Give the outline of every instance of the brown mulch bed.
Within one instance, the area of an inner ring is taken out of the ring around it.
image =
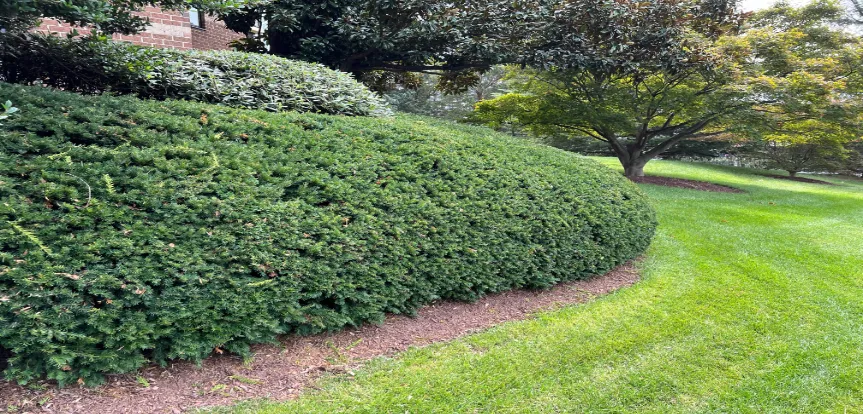
[[[781,175],[766,174],[765,176],[770,178],[781,179],[800,182],[809,183],[815,184],[828,185],[832,186],[837,184],[821,180],[803,177],[793,177]]]
[[[744,193],[744,191],[736,188],[707,182],[677,178],[655,176],[631,177],[632,182],[643,183],[673,187],[691,189],[702,191],[734,193]]]
[[[215,355],[205,360],[200,368],[189,362],[175,362],[164,368],[153,366],[144,368],[135,374],[110,376],[106,384],[95,388],[70,387],[61,389],[52,384],[39,384],[43,390],[33,390],[0,380],[0,412],[14,406],[17,413],[178,413],[201,407],[230,404],[251,398],[291,399],[325,372],[345,373],[350,376],[352,370],[364,361],[374,357],[393,354],[413,346],[421,346],[452,339],[491,327],[502,322],[529,318],[536,312],[582,302],[638,282],[639,276],[633,264],[627,263],[604,275],[586,280],[562,283],[548,290],[517,290],[490,295],[474,303],[439,301],[421,309],[416,317],[389,314],[382,325],[367,325],[334,333],[304,337],[285,336],[279,345],[259,345],[253,347],[254,358],[246,364],[237,356]]]

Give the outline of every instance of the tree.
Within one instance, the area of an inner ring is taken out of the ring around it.
[[[852,142],[846,145],[848,156],[845,161],[844,165],[840,171],[850,174],[863,177],[863,140]]]
[[[711,2],[643,3],[615,2],[614,13],[606,14],[593,9],[586,19],[570,19],[579,12],[564,14],[562,21],[576,25],[577,29],[553,33],[556,55],[545,59],[551,63],[513,76],[513,85],[518,92],[478,104],[476,118],[494,124],[514,119],[538,135],[569,135],[575,137],[589,137],[606,143],[619,159],[629,177],[642,176],[645,164],[684,138],[715,133],[703,131],[713,122],[721,118],[729,109],[741,105],[733,96],[735,91],[724,89],[735,73],[725,68],[723,56],[711,50],[713,41],[725,31],[734,29],[736,22],[730,2]],[[581,32],[581,37],[571,38],[566,32]]]
[[[792,129],[796,132],[792,134],[777,134],[768,136],[762,145],[758,146],[754,155],[765,160],[769,168],[775,168],[787,171],[790,177],[795,177],[798,172],[809,170],[835,171],[843,167],[848,156],[845,144],[856,136],[830,124],[813,120],[800,121]]]
[[[23,32],[39,24],[41,19],[47,18],[82,27],[88,27],[101,34],[110,34],[114,33],[131,34],[142,31],[148,23],[147,19],[133,14],[147,5],[177,10],[187,8],[192,4],[212,10],[225,11],[248,3],[242,0],[220,1],[216,0],[63,0],[0,0],[0,28],[8,32]]]
[[[359,75],[373,71],[406,72],[431,72],[453,78],[463,91],[479,79],[475,72],[484,72],[494,65],[513,63],[525,65],[570,67],[601,64],[603,57],[595,52],[611,47],[618,61],[628,59],[627,65],[637,65],[636,60],[672,60],[679,57],[668,53],[670,45],[675,45],[680,34],[678,20],[719,16],[728,11],[715,4],[725,4],[725,0],[706,0],[698,4],[687,1],[618,2],[610,0],[491,0],[487,1],[453,0],[350,1],[346,0],[319,0],[300,2],[277,0],[271,2],[247,7],[220,15],[231,29],[250,34],[255,41],[246,42],[258,48],[266,42],[271,53],[291,58],[313,61]],[[252,29],[257,26],[265,28],[258,32]]]
[[[707,130],[708,126],[741,105],[739,91],[728,87],[737,73],[723,56],[711,49],[713,41],[705,35],[679,28],[686,35],[678,45],[668,45],[665,53],[675,57],[671,59],[660,58],[640,62],[636,59],[616,60],[616,48],[610,47],[595,53],[598,64],[567,68],[553,67],[547,70],[527,70],[513,73],[510,79],[516,92],[477,104],[476,119],[494,125],[513,118],[537,135],[567,135],[578,138],[588,137],[604,142],[621,162],[628,177],[642,176],[645,164],[685,138],[716,135],[721,132]],[[676,64],[667,65],[666,59]]]
[[[800,9],[781,5],[753,16],[740,35],[731,29],[725,36],[714,26],[707,31],[699,27],[700,20],[689,21],[689,31],[681,49],[668,48],[681,55],[676,66],[646,64],[640,63],[632,70],[619,70],[613,59],[606,70],[593,68],[530,70],[513,76],[513,84],[517,92],[477,104],[476,119],[493,124],[503,119],[515,119],[538,135],[568,134],[573,137],[589,137],[606,143],[620,161],[628,177],[640,177],[647,162],[671,149],[683,140],[739,135],[778,142],[779,137],[800,136],[814,130],[841,132],[839,136],[848,137],[857,127],[860,98],[857,93],[860,62],[859,40],[830,25],[841,16],[841,7],[830,1],[821,1]]]
[[[801,8],[793,8],[785,4],[779,4],[753,16],[751,29],[738,39],[739,44],[751,51],[750,64],[751,74],[747,81],[751,94],[758,97],[751,111],[741,117],[735,130],[760,142],[755,154],[768,161],[770,166],[785,170],[792,176],[801,171],[811,169],[832,170],[841,168],[841,163],[846,157],[846,144],[859,138],[863,132],[861,113],[863,109],[863,45],[860,38],[836,26],[835,22],[843,20],[844,11],[838,3],[830,1],[817,1]]]
[[[704,137],[721,134],[706,128],[713,122],[717,122],[739,103],[735,91],[726,89],[726,74],[721,71],[694,68],[683,72],[646,72],[634,75],[606,76],[584,71],[551,71],[531,72],[529,80],[516,86],[521,91],[477,104],[477,118],[493,124],[499,119],[514,119],[538,135],[566,134],[575,138],[588,137],[604,142],[620,161],[628,177],[644,176],[643,168],[646,164],[685,138]]]
[[[411,0],[389,1],[314,0],[309,1],[276,0],[221,14],[228,27],[260,40],[251,44],[268,44],[270,53],[292,58],[317,62],[357,75],[371,71],[423,72],[443,69],[452,72],[484,71],[497,62],[517,60],[522,44],[550,12],[548,0],[494,0],[481,2],[465,0]],[[258,33],[252,29],[257,25],[266,28]]]

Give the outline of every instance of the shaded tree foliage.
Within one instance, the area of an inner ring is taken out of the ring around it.
[[[477,75],[478,79],[462,93],[448,93],[444,91],[450,85],[441,85],[443,80],[440,76],[428,74],[422,74],[416,78],[417,83],[406,87],[402,85],[393,85],[384,89],[383,96],[394,109],[401,112],[413,113],[453,120],[462,120],[472,112],[476,102],[493,97],[502,92],[505,85],[502,79],[506,72],[504,67],[496,66],[484,73]],[[400,75],[385,71],[382,75]]]
[[[540,67],[592,67],[601,70],[632,70],[647,62],[659,62],[672,68],[687,59],[687,53],[678,46],[683,27],[692,22],[708,32],[729,18],[731,8],[726,0],[621,2],[606,0],[498,0],[479,2],[466,0],[450,1],[373,1],[321,0],[300,2],[278,0],[263,4],[253,5],[221,15],[231,29],[247,33],[269,44],[270,52],[288,57],[319,62],[356,74],[379,70],[398,72],[447,71],[449,76],[478,80],[472,72],[484,71],[496,64],[515,63]],[[253,27],[263,21],[267,22],[265,29],[255,35]]]
[[[550,9],[543,4],[545,0],[486,1],[428,1],[422,0],[378,1],[322,0],[297,2],[289,0],[277,0],[224,14],[222,18],[231,29],[251,34],[256,23],[266,20],[266,29],[256,36],[268,44],[270,53],[288,57],[318,62],[355,74],[375,70],[419,72],[443,68],[450,71],[486,69],[499,61],[512,61],[516,59],[538,24],[549,20]]]
[[[863,141],[856,141],[846,145],[848,156],[843,167],[840,171],[858,176],[863,176]]]

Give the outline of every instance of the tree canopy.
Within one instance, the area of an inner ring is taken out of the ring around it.
[[[452,73],[486,70],[495,64],[510,63],[543,67],[605,66],[611,64],[618,68],[633,68],[652,60],[674,66],[685,55],[678,46],[683,26],[693,22],[707,30],[726,21],[732,15],[730,3],[726,0],[619,2],[610,0],[495,0],[480,2],[465,0],[440,0],[376,1],[320,0],[299,2],[277,0],[248,6],[220,14],[231,29],[252,34],[255,24],[266,28],[254,35],[261,44],[266,43],[271,53],[293,58],[319,62],[348,72],[359,73],[378,70],[404,72],[446,71]]]
[[[786,170],[792,175],[807,168],[829,168],[845,157],[844,145],[860,137],[862,129],[863,95],[863,43],[859,37],[836,26],[835,22],[843,20],[844,11],[838,3],[827,1],[818,1],[797,9],[782,3],[753,16],[750,29],[742,36],[729,42],[735,48],[745,50],[748,55],[746,66],[748,76],[744,84],[755,98],[752,110],[742,114],[731,130],[762,142],[760,155],[768,160],[771,165]]]
[[[574,137],[588,137],[605,142],[616,154],[629,176],[643,175],[643,167],[650,160],[667,151],[683,139],[736,134],[774,142],[797,142],[815,137],[843,141],[859,133],[859,84],[861,53],[860,40],[833,25],[841,17],[842,8],[833,1],[819,1],[799,9],[782,4],[751,16],[739,32],[728,26],[726,32],[698,30],[686,30],[678,66],[637,64],[633,70],[615,71],[621,64],[602,70],[590,66],[521,71],[513,76],[516,92],[478,104],[475,119],[496,125],[506,120],[515,120],[539,135],[565,134]],[[605,54],[611,54],[614,49],[609,47]]]

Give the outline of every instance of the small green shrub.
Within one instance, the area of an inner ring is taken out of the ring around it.
[[[45,376],[65,384],[79,380],[97,383],[104,373],[129,372],[150,361],[205,358],[216,348],[246,355],[249,344],[273,340],[277,334],[316,332],[382,320],[385,312],[410,313],[438,298],[472,300],[487,293],[522,287],[538,288],[602,273],[644,252],[657,223],[642,193],[622,176],[583,157],[519,140],[478,127],[461,126],[418,117],[355,118],[293,113],[276,114],[180,101],[141,101],[130,97],[84,96],[42,88],[0,84],[0,98],[13,97],[22,112],[6,121],[0,133],[0,348],[12,353],[5,375],[21,382]]]
[[[389,110],[380,98],[346,73],[331,70],[321,65],[291,60],[269,55],[224,51],[183,51],[144,47],[86,37],[73,39],[35,33],[26,35],[0,35],[0,81],[29,84],[36,83],[66,90],[90,94],[104,93],[130,94],[149,99],[183,99],[246,108],[273,111],[293,111],[351,115],[366,115],[387,114]]]

